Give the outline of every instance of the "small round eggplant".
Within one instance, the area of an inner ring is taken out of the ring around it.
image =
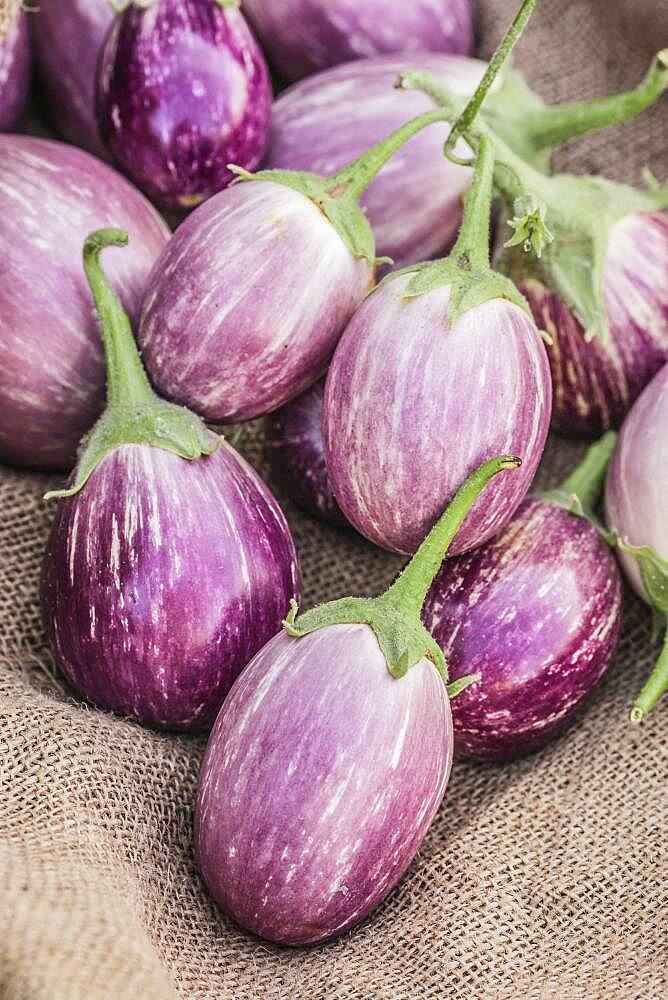
[[[82,147],[100,158],[107,159],[109,155],[100,138],[95,111],[95,77],[98,58],[105,38],[114,17],[112,6],[108,0],[45,0],[32,15],[32,22],[38,73],[44,97],[45,110],[58,131],[70,142]]]
[[[356,924],[392,890],[412,861],[443,797],[449,777],[452,754],[452,725],[442,652],[418,619],[423,599],[459,523],[490,477],[500,471],[518,466],[514,458],[494,458],[468,480],[405,571],[385,594],[376,599],[344,598],[297,616],[295,605],[282,632],[260,650],[234,686],[215,723],[202,765],[196,807],[195,844],[202,875],[215,898],[235,920],[258,935],[285,944],[300,945],[324,940]]]
[[[10,131],[17,123],[24,109],[29,93],[31,70],[31,54],[26,13],[19,8],[16,18],[10,26],[6,36],[0,39],[0,132]]]
[[[151,199],[168,209],[190,209],[225,187],[233,178],[229,163],[253,170],[263,155],[267,143],[271,102],[271,85],[263,56],[234,0],[132,0],[116,20],[102,50],[98,70],[97,109],[101,134],[120,166]]]
[[[439,108],[409,121],[332,178],[273,169],[253,175],[242,172],[243,180],[208,200],[183,222],[156,263],[147,284],[137,336],[147,368],[159,392],[172,400],[188,406],[213,423],[235,423],[268,413],[301,393],[323,375],[344,327],[373,282],[375,250],[371,228],[357,201],[380,168],[401,145],[424,127],[444,120]]]
[[[123,246],[127,234],[107,229],[89,236],[84,249],[85,266],[100,316],[108,366],[108,408],[83,445],[71,488],[52,494],[62,497],[45,555],[42,579],[42,605],[46,633],[57,664],[74,686],[95,704],[156,727],[192,731],[209,728],[230,686],[255,652],[278,630],[300,583],[294,542],[279,506],[261,479],[232,448],[216,439],[193,413],[160,400],[150,388],[133,340],[130,325],[101,271],[98,258],[103,246]]]
[[[265,425],[265,452],[269,461],[272,479],[290,499],[305,511],[338,526],[343,526],[348,524],[336,502],[330,485],[325,462],[322,426],[324,380],[321,380],[266,418]]]
[[[102,410],[104,394],[104,365],[92,300],[81,263],[81,246],[87,234],[101,222],[118,220],[135,234],[132,247],[124,254],[115,249],[109,250],[109,274],[131,316],[137,316],[140,298],[151,266],[169,238],[168,227],[143,196],[115,171],[83,151],[58,142],[17,135],[0,135],[0,235],[3,277],[0,300],[0,459],[21,466],[67,471],[74,464],[78,443]]]
[[[428,594],[423,611],[423,621],[444,652],[451,680],[477,672],[481,677],[452,703],[455,755],[493,761],[510,759],[541,748],[567,727],[605,671],[616,649],[621,619],[621,577],[609,546],[587,516],[579,516],[568,508],[596,501],[616,436],[611,432],[592,450],[584,464],[563,484],[560,494],[526,498],[502,532],[477,551],[445,561]]]
[[[273,65],[285,80],[297,80],[323,68],[382,53],[412,53],[425,51],[470,54],[473,48],[473,29],[471,0],[335,0],[245,0],[244,9]]]

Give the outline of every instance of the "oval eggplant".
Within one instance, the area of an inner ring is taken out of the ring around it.
[[[407,68],[406,58],[389,55],[360,60],[315,75],[288,89],[273,104],[267,165],[271,167],[313,171],[327,175],[338,170],[407,119],[433,106],[429,97],[417,91],[398,92],[394,85],[401,71]],[[447,251],[454,241],[462,216],[461,197],[470,182],[470,169],[453,164],[443,156],[443,144],[450,128],[446,123],[420,132],[404,145],[371,183],[361,201],[373,228],[379,256],[390,256],[397,268]],[[410,65],[431,73],[456,93],[469,94],[476,88],[486,64],[474,59],[430,53],[410,54]]]
[[[166,225],[141,194],[112,169],[86,153],[62,143],[32,137],[0,135],[0,238],[3,245],[3,281],[0,290],[0,339],[3,361],[0,371],[0,459],[17,465],[48,469],[68,469],[73,465],[79,441],[102,409],[104,394],[104,366],[92,303],[81,262],[81,246],[87,233],[101,222],[119,220],[135,234],[132,247],[124,254],[115,249],[109,250],[109,273],[128,311],[135,316],[149,270],[170,236]]]
[[[237,5],[217,0],[153,0],[148,4],[130,3],[115,22],[102,51],[98,71],[97,108],[101,134],[120,166],[151,199],[168,209],[191,208],[225,187],[234,178],[227,165],[232,163],[251,170],[257,165],[266,147],[271,101],[271,86],[263,57]]]
[[[507,760],[541,748],[566,728],[604,673],[617,646],[621,616],[621,582],[613,554],[590,522],[542,498],[526,498],[502,532],[480,549],[445,561],[426,599],[422,620],[444,651],[451,680],[477,672],[482,677],[452,702],[455,754],[482,760]]]
[[[95,111],[95,77],[98,58],[105,38],[114,17],[112,6],[108,0],[46,0],[32,16],[33,33],[39,78],[44,95],[45,110],[56,128],[68,141],[84,148],[98,157],[106,159],[110,156],[100,138]]]
[[[215,438],[194,414],[160,400],[150,387],[136,349],[129,322],[99,266],[101,248],[126,244],[128,235],[115,229],[91,234],[84,246],[84,264],[100,316],[108,368],[108,402],[105,412],[83,444],[71,487],[51,495],[62,497],[45,554],[41,591],[45,629],[56,662],[75,687],[95,704],[157,727],[190,731],[208,728],[234,680],[256,651],[276,632],[300,586],[294,542],[279,506],[261,479],[231,447]]]
[[[5,38],[0,39],[0,132],[10,131],[16,124],[22,113],[27,100],[30,86],[31,64],[31,54],[26,13],[20,9]]]
[[[286,80],[296,80],[329,66],[382,53],[433,51],[468,55],[473,50],[473,32],[471,0],[391,0],[245,0],[244,8],[271,62]]]
[[[324,380],[321,380],[266,418],[265,425],[265,452],[269,461],[272,481],[278,484],[283,492],[303,510],[337,526],[344,526],[348,524],[336,502],[330,485],[325,463],[322,427]]]

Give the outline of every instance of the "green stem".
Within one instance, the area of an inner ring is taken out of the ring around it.
[[[397,579],[379,600],[384,606],[399,609],[405,614],[419,615],[430,586],[439,570],[452,540],[481,492],[494,476],[503,470],[519,468],[521,459],[511,456],[500,456],[488,460],[473,472],[460,488],[446,510],[431,530]]]
[[[596,506],[601,493],[607,469],[616,445],[618,435],[613,431],[608,431],[599,440],[589,447],[583,460],[563,482],[559,489],[567,494],[577,496],[585,510],[593,510]]]
[[[100,252],[108,246],[123,247],[128,244],[128,234],[120,229],[109,228],[94,232],[85,240],[83,252],[84,269],[91,289],[99,317],[106,361],[107,377],[107,400],[109,405],[142,405],[152,399],[154,395],[139,355],[127,314],[107,279],[100,264]]]
[[[446,156],[451,155],[451,151],[460,135],[466,132],[477,116],[479,109],[502,67],[507,60],[512,50],[522,34],[528,20],[536,6],[537,0],[523,0],[521,7],[489,63],[481,81],[476,90],[453,125],[444,150]],[[458,157],[451,156],[457,162],[461,162]]]
[[[547,107],[528,113],[523,121],[528,137],[536,149],[547,149],[574,138],[582,136],[624,121],[640,113],[652,104],[668,86],[668,49],[664,49],[655,56],[643,81],[633,90],[599,99]]]
[[[447,121],[449,116],[446,109],[440,107],[412,119],[401,126],[374,146],[364,152],[357,160],[329,179],[326,190],[330,197],[344,197],[350,202],[356,202],[384,165],[391,157],[407,140],[427,126],[433,123]]]
[[[462,266],[470,270],[488,267],[490,258],[490,217],[492,200],[495,157],[493,144],[486,136],[482,136],[479,143],[472,182],[464,197],[464,216],[457,240],[450,256]]]
[[[668,690],[668,632],[666,632],[661,652],[652,672],[635,701],[630,714],[631,722],[637,724],[643,721],[657,702]]]

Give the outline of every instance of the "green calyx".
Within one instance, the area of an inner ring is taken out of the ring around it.
[[[107,371],[107,406],[91,432],[82,440],[72,488],[47,492],[45,499],[71,496],[79,492],[102,459],[113,450],[125,444],[142,444],[164,449],[191,461],[215,451],[223,440],[210,432],[200,418],[186,408],[161,400],[151,387],[139,355],[127,315],[103,273],[99,259],[102,248],[109,246],[123,247],[128,244],[128,233],[118,229],[104,229],[92,233],[85,241],[83,254],[85,271],[94,299],[101,325]]]
[[[502,471],[519,468],[521,461],[513,456],[500,456],[483,463],[464,483],[402,572],[384,594],[375,598],[348,597],[318,606],[300,615],[294,601],[284,626],[288,635],[299,638],[329,625],[342,624],[366,624],[373,630],[391,674],[398,679],[425,656],[434,664],[447,684],[447,668],[442,651],[420,620],[420,613],[429,588],[439,570],[450,543],[479,495],[492,478]],[[447,690],[452,697],[478,678],[472,676],[456,680]]]
[[[536,494],[539,498],[561,507],[573,515],[585,518],[592,525],[607,544],[613,547],[617,541],[615,533],[608,530],[597,516],[595,512],[599,502],[608,466],[615,448],[618,435],[613,431],[608,431],[599,440],[589,447],[583,460],[558,488]]]
[[[390,157],[410,138],[430,124],[446,121],[448,116],[444,108],[438,108],[408,121],[337,174],[328,178],[310,172],[273,169],[251,173],[233,164],[227,166],[242,181],[269,181],[289,187],[301,193],[315,204],[334,227],[354,257],[366,260],[370,266],[379,263],[392,263],[389,258],[376,258],[374,236],[368,220],[359,205],[360,197]]]

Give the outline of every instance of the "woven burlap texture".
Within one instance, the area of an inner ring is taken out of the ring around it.
[[[37,605],[40,560],[53,509],[40,499],[52,479],[5,469],[0,472],[0,993],[7,1000],[279,1000],[436,1000],[442,998],[517,1000],[657,1000],[668,995],[666,927],[668,921],[666,753],[667,709],[660,706],[639,731],[626,723],[629,701],[655,656],[647,609],[629,597],[619,654],[581,720],[567,735],[538,755],[504,766],[457,763],[443,805],[414,865],[388,901],[357,930],[325,946],[298,951],[273,947],[241,932],[213,905],[198,876],[192,849],[192,806],[204,740],[157,734],[83,705],[54,671],[44,647]],[[576,99],[628,85],[640,79],[653,51],[668,42],[665,1],[542,0],[516,56],[532,84],[548,99]],[[400,563],[349,533],[328,529],[285,504],[302,558],[306,603],[346,594],[376,592],[391,579]],[[636,183],[644,163],[665,177],[668,128],[665,103],[635,122],[561,152],[559,166],[600,171]],[[507,0],[484,0],[479,18],[480,52],[488,55],[516,6]],[[554,483],[582,452],[579,445],[551,440],[539,476],[543,485]],[[245,451],[262,472],[260,432],[255,428]]]

